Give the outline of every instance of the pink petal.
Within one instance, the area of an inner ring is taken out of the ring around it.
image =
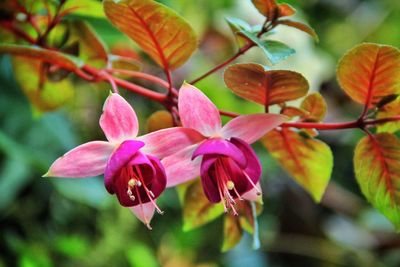
[[[259,202],[262,203],[262,195],[257,193],[260,192],[262,193],[262,191],[260,183],[257,183],[256,185],[257,189],[254,188],[251,190],[242,195],[242,198],[246,200]]]
[[[104,173],[105,167],[110,155],[114,149],[114,145],[108,142],[102,141],[93,141],[81,145],[71,150],[61,157],[56,160],[52,165],[49,170],[43,177],[72,177],[79,178],[96,176]]]
[[[150,202],[142,204],[131,207],[130,208],[130,209],[137,218],[141,221],[150,229],[151,229],[150,224],[150,222],[154,214],[155,210],[155,206]]]
[[[221,131],[222,136],[227,139],[234,137],[239,138],[250,144],[258,140],[268,132],[277,127],[287,120],[287,117],[279,114],[253,114],[249,115],[243,115],[233,119],[226,124]]]
[[[145,147],[141,150],[146,154],[150,154],[161,159],[165,157],[169,156],[187,147],[202,141],[204,137],[194,129],[179,127],[174,127],[153,132],[143,136],[136,138],[145,143]]]
[[[112,93],[106,100],[103,109],[103,113],[100,119],[100,125],[107,138],[111,142],[120,142],[127,139],[131,139],[137,136],[138,132],[138,122],[137,117],[135,112],[129,103],[122,97],[118,94]]]
[[[179,92],[178,107],[181,120],[183,126],[188,128],[192,128],[198,131],[205,136],[211,136],[217,133],[221,128],[221,120],[218,109],[216,107],[202,92],[193,86],[185,83],[181,88]]]
[[[167,179],[167,187],[171,187],[186,182],[199,176],[200,174],[200,168],[201,158],[196,158],[198,159],[191,160],[193,152],[197,147],[197,145],[192,145],[168,157],[164,158],[161,162],[165,168]]]

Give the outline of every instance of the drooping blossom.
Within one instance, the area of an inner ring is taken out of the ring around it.
[[[250,144],[254,142],[285,121],[287,117],[276,114],[256,114],[239,116],[231,120],[223,127],[218,109],[200,90],[188,84],[184,84],[180,90],[178,100],[179,114],[183,126],[195,130],[204,137],[201,141],[186,148],[162,160],[162,162],[166,169],[167,177],[167,186],[170,187],[190,180],[200,175],[205,195],[213,203],[223,202],[225,211],[230,209],[236,215],[235,200],[246,198],[254,199],[254,193],[261,194],[258,183],[261,176],[261,165]]]
[[[104,182],[108,193],[116,195],[121,205],[130,208],[136,216],[150,228],[149,224],[155,210],[161,212],[156,203],[156,199],[164,190],[166,186],[166,175],[160,159],[198,141],[201,136],[192,130],[180,127],[166,129],[151,133],[145,136],[137,137],[139,127],[136,113],[126,100],[117,94],[111,94],[107,99],[103,108],[103,113],[100,118],[100,125],[108,141],[94,141],[83,144],[73,149],[55,161],[44,176],[78,178],[91,177],[104,174]]]

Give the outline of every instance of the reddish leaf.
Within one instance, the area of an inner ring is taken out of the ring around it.
[[[283,70],[270,71],[265,69],[262,65],[251,63],[247,63],[245,64],[238,64],[230,66],[224,73],[224,79],[227,86],[229,88],[236,94],[251,101],[264,105],[268,103],[269,105],[282,103],[291,100],[297,99],[307,94],[309,86],[307,80],[300,74],[296,72]]]
[[[310,121],[314,121],[318,122],[323,120],[326,114],[327,109],[327,105],[323,97],[317,92],[307,96],[303,101],[301,105],[302,109],[308,112],[308,114],[303,117],[305,120]]]
[[[392,102],[385,105],[380,109],[377,115],[377,118],[380,119],[391,117],[398,116],[400,115],[400,97],[397,98],[397,99]],[[400,130],[400,121],[395,121],[397,122],[390,122],[383,124],[381,124],[377,126],[377,130],[379,133],[386,132],[390,133],[394,133]]]
[[[395,226],[397,230],[400,230],[400,141],[395,135],[387,133],[382,133],[375,136],[368,136],[363,138],[358,144],[355,151],[354,162],[356,178],[364,195],[370,201],[372,205],[385,215]]]
[[[276,19],[278,15],[279,9],[278,10],[278,5],[275,0],[252,0],[252,2],[261,14],[265,16],[271,21]]]
[[[172,10],[163,5],[151,0],[123,0],[119,1],[113,0],[104,0],[104,9],[107,16],[116,27],[131,38],[151,57],[161,66],[165,69],[174,69],[182,65],[191,55],[197,47],[197,40],[194,31],[187,22]]]
[[[304,32],[310,35],[311,36],[318,42],[319,40],[318,36],[314,29],[307,25],[303,23],[290,20],[279,20],[278,23],[284,25],[295,28]]]
[[[288,4],[283,3],[278,5],[279,11],[279,17],[291,16],[295,14],[296,12],[296,11],[293,7]]]
[[[263,143],[274,158],[278,160],[285,170],[304,188],[311,194],[315,201],[319,202],[321,199],[329,181],[333,166],[333,157],[330,148],[324,143],[316,139],[305,137],[289,129],[284,129],[280,131],[275,130],[267,134],[262,140]]]
[[[400,93],[400,51],[396,48],[390,46],[366,43],[357,46],[351,50],[343,57],[339,63],[337,70],[338,81],[345,92],[356,102],[373,107],[385,97],[389,95]]]

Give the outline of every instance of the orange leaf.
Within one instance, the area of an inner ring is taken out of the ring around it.
[[[289,129],[284,129],[280,131],[276,130],[272,131],[262,138],[262,142],[274,158],[277,159],[284,169],[305,189],[310,193],[317,203],[321,200],[330,178],[333,166],[333,158],[331,150],[326,144],[319,140],[303,136]]]
[[[306,95],[309,88],[308,82],[300,73],[284,70],[274,70],[270,71],[265,69],[262,65],[251,63],[246,63],[244,64],[236,64],[228,67],[224,74],[224,79],[227,86],[229,88],[236,94],[251,101],[264,105],[267,103],[269,105],[282,103],[291,100],[297,99]]]
[[[291,16],[295,14],[296,12],[296,10],[291,6],[289,4],[283,3],[284,4],[279,4],[278,9],[279,7],[279,17]]]
[[[314,121],[318,122],[323,120],[326,114],[327,109],[327,105],[323,97],[317,92],[307,96],[303,101],[301,105],[302,109],[308,112],[308,113],[304,118],[305,120],[310,121]]]
[[[148,132],[152,132],[163,129],[173,127],[174,125],[173,117],[171,113],[165,110],[159,110],[150,115],[150,116],[147,121],[147,128]]]
[[[400,141],[395,135],[387,133],[381,133],[374,136],[365,136],[358,144],[355,151],[354,162],[355,172],[357,180],[365,197],[370,201],[372,205],[385,215],[395,226],[397,230],[400,230]]]
[[[252,0],[253,5],[254,5],[261,14],[265,16],[271,21],[276,19],[278,14],[279,8],[278,10],[278,5],[275,0]]]
[[[174,69],[184,64],[197,47],[197,39],[193,30],[188,23],[175,12],[167,7],[152,0],[123,0],[119,1],[113,0],[104,0],[104,8],[106,15],[116,27],[132,39],[158,64],[165,69]]]
[[[240,224],[239,219],[239,218],[233,215],[226,215],[224,219],[224,235],[223,242],[221,250],[222,252],[226,252],[234,247],[239,243],[241,239],[243,234],[243,230]]]
[[[397,48],[390,46],[367,43],[356,46],[343,57],[339,63],[337,70],[338,81],[345,92],[356,102],[372,107],[378,103],[386,96],[400,93],[400,52]]]
[[[279,20],[278,23],[284,25],[295,28],[304,32],[310,35],[311,36],[318,42],[319,40],[318,36],[314,29],[307,25],[303,23],[290,20]]]

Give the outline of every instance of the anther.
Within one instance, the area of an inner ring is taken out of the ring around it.
[[[235,186],[233,181],[229,180],[230,181],[227,181],[226,185],[229,191],[230,190],[234,189]]]

